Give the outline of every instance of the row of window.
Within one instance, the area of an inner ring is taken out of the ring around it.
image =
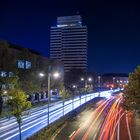
[[[18,60],[18,68],[21,69],[31,69],[31,62],[30,61]]]
[[[13,72],[0,71],[0,77],[13,77]]]
[[[9,85],[3,84],[2,84],[1,88],[4,89],[10,88],[8,89],[10,89],[14,87],[14,85],[12,84],[7,84]]]
[[[30,61],[18,60],[18,64],[17,64],[19,69],[31,69],[31,62]],[[0,71],[0,77],[12,77],[13,76],[13,72]]]

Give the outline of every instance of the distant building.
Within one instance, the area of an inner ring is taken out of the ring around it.
[[[20,80],[25,79],[25,77],[29,77],[30,72],[34,72],[33,71],[37,74],[33,77],[37,80],[37,82],[39,81],[39,77],[38,77],[40,72],[44,72],[46,76],[48,73],[48,66],[51,65],[52,71],[56,71],[57,70],[61,72],[61,79],[63,79],[63,68],[60,62],[56,60],[50,59],[46,57],[45,57],[38,53],[32,50],[25,48],[21,48],[23,47],[13,44],[9,43],[5,41],[0,41],[0,77],[6,78],[8,77],[12,77],[14,74],[12,70],[14,70],[14,69],[18,71],[18,75]],[[4,83],[0,84],[0,88],[5,89],[9,88],[9,85],[7,85]],[[46,77],[45,79],[47,79]]]
[[[105,73],[107,74],[103,74],[102,77],[103,83],[105,87],[112,88],[117,87],[121,87],[121,88],[126,86],[127,85],[129,81],[128,80],[128,75],[124,73]]]
[[[87,43],[88,45],[87,36],[87,27],[82,25],[82,20],[80,15],[73,15],[75,16],[71,16],[59,17],[57,19],[57,26],[53,27],[51,27],[50,32],[50,58],[57,59],[61,61],[64,67],[64,71],[65,73],[76,70],[77,71],[87,72]]]

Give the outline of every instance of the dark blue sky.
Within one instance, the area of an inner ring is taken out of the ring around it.
[[[95,71],[99,73],[108,72],[131,72],[140,62],[140,3],[134,0],[133,1],[123,0],[111,0],[107,1],[99,0],[52,0],[49,3],[49,0],[0,0],[0,39],[3,39],[37,51],[44,55],[49,56],[49,29],[51,25],[56,25],[56,16],[75,15],[78,10],[83,18],[84,24],[88,25],[89,38],[89,57],[89,69]]]

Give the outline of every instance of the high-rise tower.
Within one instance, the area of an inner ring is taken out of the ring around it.
[[[88,44],[87,37],[87,27],[82,25],[82,20],[80,15],[73,15],[75,16],[71,16],[59,17],[57,19],[57,26],[53,27],[51,27],[50,36],[50,56],[51,58],[60,60],[64,66],[64,72],[69,72],[72,70],[79,70],[85,72],[87,71],[87,42]]]

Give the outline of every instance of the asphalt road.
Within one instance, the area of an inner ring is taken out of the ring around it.
[[[71,120],[68,121],[67,124],[60,132],[56,137],[55,140],[131,140],[133,139],[132,134],[132,123],[132,118],[131,114],[124,111],[123,110],[121,107],[122,98],[120,94],[119,95],[113,96],[108,99],[97,102],[95,106],[94,105],[84,111],[75,117]]]
[[[47,105],[44,106],[35,108],[30,110],[30,111],[29,115],[23,115],[22,118],[22,127],[21,125],[22,131],[22,138],[23,140],[32,135],[41,129],[47,126],[48,118],[48,110]],[[57,102],[53,103],[50,105],[49,114],[49,122],[51,123],[63,116],[63,113],[66,114],[73,110],[74,109],[80,106],[80,97],[75,97],[72,101],[72,99],[65,102],[65,106],[63,110],[63,105],[62,101]],[[0,140],[18,140],[19,138],[19,130],[18,125],[15,118],[13,117],[9,119],[5,118],[0,120]],[[84,94],[81,98],[81,104],[83,104],[88,101],[98,96],[99,93],[92,93],[85,96]],[[100,93],[101,96],[105,96],[110,97],[111,91],[105,91]],[[63,111],[64,109],[64,113]]]

